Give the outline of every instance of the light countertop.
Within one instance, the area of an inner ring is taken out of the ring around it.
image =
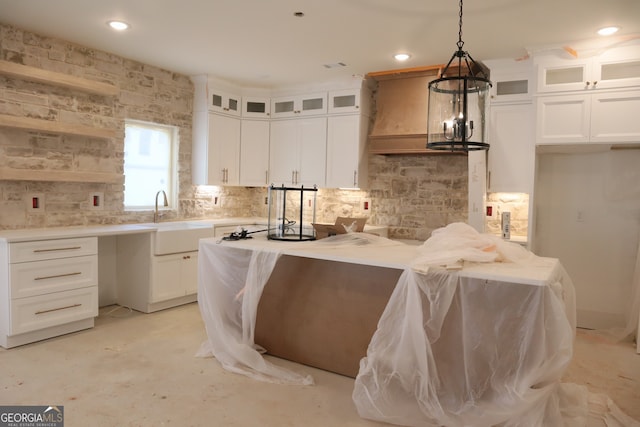
[[[0,230],[0,240],[10,243],[15,242],[82,237],[96,237],[127,234],[155,232],[160,228],[169,224],[182,223],[209,224],[213,227],[217,226],[255,224],[266,223],[265,218],[247,217],[245,218],[198,219],[188,219],[181,221],[169,221],[157,223],[147,223],[104,225],[77,226],[8,230]]]
[[[374,237],[370,244],[349,244],[335,243],[342,235],[320,240],[299,242],[268,240],[264,233],[257,233],[252,239],[232,241],[225,241],[219,238],[200,239],[200,250],[203,246],[255,250],[277,251],[284,255],[298,256],[333,261],[400,269],[411,268],[418,254],[418,245],[414,243],[408,244],[404,242]],[[531,261],[520,263],[497,262],[487,263],[477,263],[465,262],[458,274],[463,277],[470,277],[481,279],[540,286],[548,285],[557,276],[560,266],[558,260],[554,258],[532,257]]]

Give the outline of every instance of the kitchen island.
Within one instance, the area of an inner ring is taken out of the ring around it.
[[[421,247],[370,236],[346,235],[310,242],[276,242],[258,237],[245,241],[200,240],[199,301],[208,336],[202,351],[212,353],[226,369],[269,381],[307,384],[313,381],[303,373],[287,372],[270,363],[259,354],[262,346],[273,355],[355,378],[354,401],[362,417],[406,425],[460,425],[481,415],[496,425],[515,417],[558,417],[556,387],[571,358],[574,326],[573,287],[557,259],[535,257],[524,263],[467,263],[454,269],[416,266]]]

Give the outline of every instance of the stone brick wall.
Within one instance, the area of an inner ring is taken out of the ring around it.
[[[487,217],[485,224],[485,232],[500,236],[502,231],[501,216],[502,212],[510,212],[511,216],[510,222],[511,228],[511,237],[527,238],[528,232],[528,227],[529,195],[524,193],[487,193],[487,204],[493,205],[494,211],[494,218]]]
[[[445,154],[436,155],[371,156],[369,165],[370,175],[370,187],[369,191],[372,202],[371,223],[384,224],[390,227],[389,233],[391,237],[409,239],[426,240],[433,230],[453,222],[466,222],[468,213],[468,165],[466,156]]]
[[[165,215],[162,220],[180,219],[267,216],[266,188],[194,186],[191,181],[191,158],[193,87],[189,77],[97,50],[0,24],[0,59],[113,84],[120,88],[119,96],[105,97],[0,75],[0,113],[116,129],[118,137],[108,140],[0,128],[0,168],[54,171],[87,170],[121,174],[123,170],[124,122],[125,118],[175,125],[179,128],[179,192],[178,209]],[[318,222],[333,222],[337,216],[369,216],[368,224],[390,225],[390,237],[426,240],[432,230],[454,221],[465,221],[467,214],[467,161],[465,156],[376,156],[370,156],[370,189],[366,191],[322,189],[318,192],[317,217]],[[151,211],[126,211],[123,206],[124,188],[122,184],[72,182],[0,180],[0,229],[13,229],[78,225],[150,222],[154,218]],[[33,194],[44,195],[45,209],[41,214],[28,210],[27,197]],[[104,193],[104,206],[102,210],[89,209],[89,195],[94,192]],[[366,197],[372,201],[370,212],[363,212],[361,200]]]

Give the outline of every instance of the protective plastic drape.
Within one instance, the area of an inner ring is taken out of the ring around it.
[[[605,396],[589,394],[584,386],[560,383],[561,376],[571,359],[575,327],[575,299],[572,282],[558,261],[545,258],[539,258],[523,248],[495,237],[478,233],[465,224],[453,224],[434,232],[432,237],[417,249],[415,259],[408,261],[381,318],[355,381],[353,400],[361,417],[407,426],[500,426],[509,427],[606,425],[611,426],[640,426],[624,414]],[[199,351],[200,356],[214,355],[225,369],[264,381],[293,384],[313,384],[312,377],[274,366],[262,357],[262,349],[254,344],[255,316],[262,291],[281,253],[259,239],[244,248],[218,244],[208,239],[200,242],[198,299],[208,338]],[[280,244],[282,249],[298,248],[295,253],[308,254],[315,250],[327,254],[342,254],[358,250],[367,251],[377,248],[385,253],[399,253],[401,244],[377,237],[355,233],[332,237],[315,242]],[[523,271],[542,267],[547,283],[530,284],[478,278],[467,273],[481,264],[489,273],[492,265],[508,266],[517,275]],[[601,424],[585,423],[600,418]]]
[[[222,251],[216,251],[214,246],[200,244],[198,274],[207,280],[199,280],[198,293],[198,302],[208,336],[197,355],[202,357],[212,355],[218,360],[225,369],[260,380],[281,383],[304,384],[314,384],[310,375],[300,375],[272,364],[263,358],[261,348],[254,344],[255,320],[258,303],[264,287],[280,255],[278,252],[261,250],[249,251],[229,247]]]
[[[563,298],[562,270],[549,286],[521,285],[491,281],[480,282],[440,268],[430,268],[425,274],[407,268],[399,280],[368,349],[367,357],[362,360],[353,395],[358,412],[363,417],[408,426],[527,426],[562,425],[555,391],[560,379],[572,356],[573,329],[565,314]]]

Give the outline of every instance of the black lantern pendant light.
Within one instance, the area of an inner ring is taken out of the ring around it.
[[[458,49],[453,55],[441,74],[440,78],[429,83],[428,131],[427,144],[428,149],[464,152],[489,149],[489,145],[486,141],[487,132],[485,118],[487,113],[489,94],[491,83],[488,77],[488,71],[484,65],[474,61],[467,51],[463,51],[462,28],[463,4],[460,0]],[[457,66],[457,70],[452,69]]]

